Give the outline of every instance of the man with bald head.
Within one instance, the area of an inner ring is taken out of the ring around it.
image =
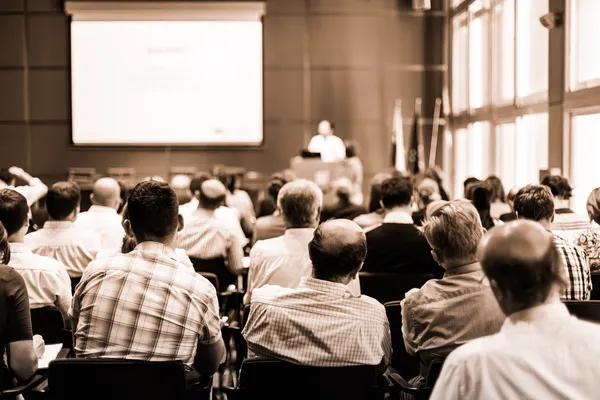
[[[600,325],[582,321],[570,315],[566,307],[560,301],[560,291],[566,282],[560,254],[554,242],[552,234],[539,224],[529,221],[515,221],[498,227],[486,234],[479,247],[479,258],[492,290],[501,309],[507,317],[499,333],[472,341],[456,350],[447,358],[432,395],[430,399],[588,399],[597,398],[600,388],[597,369],[597,360],[600,356]]]
[[[208,264],[215,265],[222,261],[227,266],[227,271],[220,271],[219,276],[221,285],[227,286],[235,282],[235,276],[241,273],[243,269],[243,248],[245,244],[237,233],[231,228],[231,224],[216,216],[215,211],[224,204],[227,192],[225,186],[219,181],[215,179],[208,179],[201,183],[199,194],[199,207],[186,218],[184,228],[178,236],[178,247],[184,249],[189,257],[204,260]]]
[[[116,249],[120,247],[124,234],[121,216],[117,213],[122,201],[120,195],[121,189],[118,182],[114,179],[109,177],[99,178],[94,184],[90,198],[92,205],[88,211],[78,214],[75,225],[84,230],[96,232],[101,238],[103,249]]]
[[[311,276],[302,278],[297,288],[286,288],[267,284],[253,292],[250,315],[242,334],[248,343],[249,357],[264,357],[278,359],[302,365],[328,367],[362,365],[388,365],[391,355],[391,343],[389,326],[384,307],[375,300],[367,296],[353,295],[347,287],[361,269],[367,250],[365,235],[357,224],[348,220],[332,220],[324,223],[317,228],[308,247],[312,267]]]

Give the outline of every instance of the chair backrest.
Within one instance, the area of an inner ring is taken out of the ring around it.
[[[383,399],[383,393],[379,385],[379,371],[378,366],[320,367],[301,366],[277,360],[257,359],[248,359],[243,362],[239,380],[239,389],[246,396],[250,398],[277,398],[346,399]]]
[[[197,273],[201,275],[205,278],[215,287],[217,294],[221,293],[220,292],[220,287],[218,278],[216,274],[208,272],[199,272]]]
[[[195,271],[199,273],[204,272],[212,273],[216,275],[222,290],[226,290],[231,284],[235,285],[237,277],[228,271],[224,258],[206,259],[202,259],[193,257],[189,257],[194,267]]]
[[[429,370],[425,383],[421,388],[419,396],[420,399],[429,399],[435,385],[441,373],[442,368],[446,358],[437,358],[432,360],[430,365]]]
[[[591,275],[592,283],[593,287],[590,300],[600,300],[600,271],[595,271],[591,273]]]
[[[564,303],[567,307],[570,313],[581,319],[590,321],[595,322],[600,322],[600,300],[590,300],[586,301],[564,301]]]
[[[359,275],[362,295],[363,294],[374,298],[383,304],[389,302],[403,299],[406,292],[413,288],[418,288],[422,287],[424,283],[433,278],[431,274],[421,275],[405,275],[390,273],[361,272]]]
[[[419,358],[411,355],[407,353],[404,342],[402,330],[402,318],[400,301],[395,301],[391,302],[385,303],[386,312],[390,327],[393,351],[392,356],[391,365],[404,379],[408,380],[418,375],[419,373]]]
[[[49,391],[53,399],[70,400],[89,398],[99,399],[122,400],[142,399],[149,400],[160,399],[183,400],[186,396],[186,381],[184,364],[180,362],[156,362],[108,359],[59,359],[51,362],[48,371],[48,379]]]
[[[43,307],[43,308],[30,309],[32,328],[33,334],[40,334],[44,339],[45,343],[50,344],[63,343],[66,334],[64,322],[62,314],[58,308],[54,307]]]

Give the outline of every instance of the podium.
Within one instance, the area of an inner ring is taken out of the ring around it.
[[[338,179],[343,178],[347,178],[354,182],[353,172],[346,162],[342,161],[330,163],[324,162],[319,158],[310,158],[294,157],[290,163],[291,169],[299,179],[305,179],[313,181],[326,193],[331,189],[331,184]]]

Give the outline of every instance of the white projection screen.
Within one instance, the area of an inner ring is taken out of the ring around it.
[[[74,145],[128,146],[259,146],[263,139],[263,32],[261,19],[264,8],[263,3],[188,3],[66,2],[66,11],[72,15],[71,35],[72,141]]]

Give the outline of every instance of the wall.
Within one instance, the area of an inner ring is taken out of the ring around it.
[[[306,144],[321,118],[336,121],[339,136],[359,141],[366,174],[371,175],[387,167],[394,99],[403,98],[406,138],[409,131],[414,98],[423,97],[425,117],[432,118],[434,98],[441,95],[444,71],[443,43],[445,12],[441,11],[443,0],[433,0],[434,11],[423,13],[412,12],[409,0],[267,0],[267,14],[265,18],[265,144],[258,149],[190,150],[172,148],[138,149],[76,148],[70,145],[69,21],[63,11],[63,2],[59,0],[0,0],[0,166],[19,165],[49,180],[62,178],[69,167],[95,167],[100,174],[110,167],[135,167],[139,175],[166,174],[171,166],[195,166],[199,169],[207,169],[215,163],[245,167],[250,170],[268,173],[287,167],[290,159]],[[430,122],[425,127],[426,137],[431,128]]]

